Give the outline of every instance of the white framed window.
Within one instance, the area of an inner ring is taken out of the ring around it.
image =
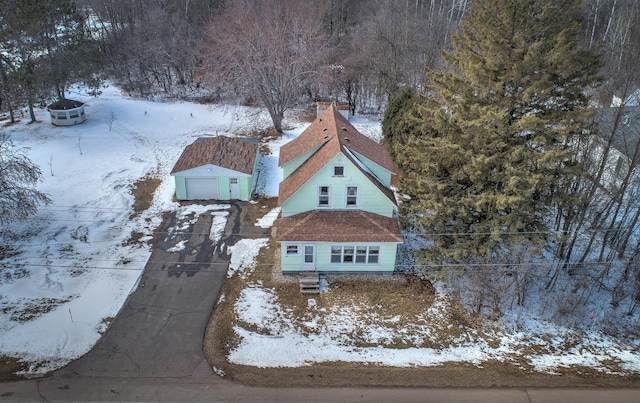
[[[363,246],[331,245],[331,254],[330,259],[331,263],[340,264],[379,264],[379,258],[380,250],[379,246]]]
[[[287,245],[286,248],[286,255],[298,255],[298,245]]]
[[[238,178],[234,177],[230,178],[229,179],[230,184],[238,184]]]
[[[345,168],[344,165],[335,165],[333,168],[333,176],[338,177],[344,177],[344,172]]]
[[[346,189],[346,206],[349,207],[356,207],[358,204],[358,187],[356,186],[347,186]]]
[[[330,258],[331,263],[342,263],[342,247],[340,246],[331,246],[331,260]]]
[[[368,248],[364,246],[359,246],[357,247],[356,248],[356,258],[355,263],[366,263],[367,261],[367,250]]]
[[[377,264],[379,261],[379,247],[377,246],[369,246],[368,248],[367,263],[370,264]]]
[[[330,191],[330,187],[326,185],[322,185],[318,187],[318,206],[323,207],[328,207],[329,205]]]
[[[352,246],[344,246],[343,249],[342,259],[342,263],[354,263],[354,249],[356,249]]]

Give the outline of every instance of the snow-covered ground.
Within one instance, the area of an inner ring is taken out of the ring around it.
[[[51,125],[46,111],[39,111],[39,124],[20,123],[3,129],[17,145],[30,148],[28,155],[43,170],[44,180],[38,188],[50,195],[55,203],[40,211],[37,216],[15,227],[24,236],[14,242],[22,254],[0,261],[0,354],[18,357],[33,363],[32,372],[44,372],[61,366],[89,350],[136,286],[150,252],[148,245],[128,241],[133,232],[142,233],[144,241],[160,223],[163,211],[175,211],[180,214],[214,214],[210,235],[213,241],[219,239],[227,214],[225,205],[196,206],[184,211],[173,200],[174,187],[169,172],[185,146],[200,136],[220,134],[233,135],[270,127],[268,116],[253,109],[202,105],[187,103],[158,103],[128,99],[113,87],[107,87],[98,99],[72,92],[69,97],[87,102],[88,121],[76,127],[58,128]],[[374,317],[359,305],[339,310],[320,308],[310,299],[303,329],[291,325],[288,308],[279,303],[275,291],[251,280],[234,306],[241,320],[262,332],[235,327],[240,342],[228,358],[233,362],[264,367],[282,366],[291,367],[326,361],[358,362],[396,366],[432,366],[448,361],[468,362],[478,365],[489,359],[509,360],[513,355],[526,354],[523,346],[537,345],[536,353],[527,357],[529,364],[540,370],[552,372],[563,366],[579,364],[601,369],[607,360],[619,363],[620,372],[640,372],[638,348],[595,332],[580,335],[571,349],[561,348],[571,331],[542,322],[531,321],[519,332],[495,332],[491,336],[498,343],[487,343],[486,338],[470,333],[442,348],[426,348],[438,318],[444,315],[448,305],[442,291],[430,309],[408,327],[398,330],[399,317]],[[259,192],[274,197],[282,174],[277,166],[278,148],[299,134],[306,124],[300,124],[280,138],[269,143],[271,154],[261,158]],[[227,250],[232,256],[228,275],[247,279],[254,267],[254,258],[267,239],[241,241]],[[151,207],[140,216],[132,216],[133,197],[129,191],[133,183],[149,173],[162,179]],[[380,139],[380,124],[360,117],[353,122],[357,129],[373,138]],[[347,335],[364,332],[371,347],[356,346]],[[389,339],[403,337],[415,347],[399,349],[391,347]],[[256,225],[269,228],[278,213],[277,209],[266,214]],[[357,321],[364,311],[368,319],[366,325]]]

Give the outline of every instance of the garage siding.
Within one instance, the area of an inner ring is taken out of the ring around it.
[[[187,200],[200,200],[219,199],[218,182],[218,178],[185,178],[185,191]]]

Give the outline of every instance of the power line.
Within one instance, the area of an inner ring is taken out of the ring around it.
[[[543,269],[555,268],[564,264],[556,262],[526,262],[513,264],[499,263],[439,264],[397,264],[393,267],[397,269],[422,269],[422,270],[447,268],[452,270],[457,269],[465,269],[465,271],[479,272],[479,269],[502,269],[496,271],[511,272],[518,272],[531,271],[531,267]],[[31,267],[38,267],[71,269],[75,270],[84,269],[88,271],[95,270],[130,271],[161,272],[169,270],[167,269],[147,269],[138,267],[110,266],[95,266],[81,265],[77,266],[58,264],[36,263],[25,263],[20,264],[27,264]],[[188,266],[209,266],[215,270],[204,270],[185,267],[179,271],[188,272],[218,272],[220,267],[224,267],[224,272],[228,271],[229,262],[191,262],[169,261],[148,261],[146,262],[134,261],[134,263],[143,263]],[[260,273],[273,273],[273,267],[280,267],[280,263],[256,263],[250,266],[244,266],[238,270],[249,270]],[[609,262],[584,262],[582,263],[567,264],[568,268],[574,269],[587,268],[590,266],[600,266],[612,264]],[[352,267],[366,267],[371,265],[364,264],[360,265],[354,263]],[[347,271],[349,266],[343,264],[341,269]],[[13,268],[2,264],[0,268],[5,269]],[[338,270],[327,274],[340,274]],[[630,261],[616,263],[628,264]],[[402,272],[394,272],[394,274],[405,274]]]

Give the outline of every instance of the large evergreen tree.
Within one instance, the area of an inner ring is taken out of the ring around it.
[[[433,239],[435,256],[457,262],[468,262],[489,257],[493,259],[508,255],[522,240],[541,241],[546,237],[548,220],[554,208],[569,202],[562,197],[566,178],[578,173],[572,148],[589,118],[589,89],[598,82],[599,56],[581,47],[579,0],[475,0],[463,23],[461,32],[452,36],[453,51],[443,55],[447,68],[440,72],[430,71],[424,99],[405,114],[407,120],[416,119],[421,127],[411,136],[402,136],[403,142],[390,142],[399,164],[406,171],[402,187],[413,199],[405,207],[414,224],[428,233],[440,234]]]

